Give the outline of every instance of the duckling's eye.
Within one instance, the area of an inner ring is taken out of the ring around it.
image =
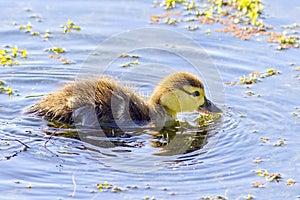
[[[191,94],[195,97],[200,96],[200,92],[199,91],[195,91]]]

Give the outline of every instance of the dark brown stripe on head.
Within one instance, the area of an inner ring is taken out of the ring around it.
[[[190,86],[204,89],[202,82],[195,76],[191,74],[184,72],[178,72],[180,73],[175,73],[165,80],[166,82],[170,81],[168,85],[173,86],[173,89],[177,88],[182,90],[183,88],[183,86]]]
[[[160,82],[160,83],[156,88],[151,98],[150,102],[154,104],[159,104],[160,98],[165,94],[175,89],[178,89],[188,93],[188,94],[192,94],[184,89],[184,86],[189,86],[204,89],[204,87],[200,79],[193,75],[185,72],[178,72],[168,76]]]

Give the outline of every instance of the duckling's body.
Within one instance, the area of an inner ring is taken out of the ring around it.
[[[167,77],[157,86],[151,98],[147,100],[141,96],[134,93],[134,91],[119,84],[111,79],[104,77],[98,79],[78,81],[74,83],[67,85],[55,93],[51,94],[28,109],[28,113],[33,113],[51,120],[55,120],[66,123],[70,123],[74,122],[73,115],[75,111],[86,106],[94,109],[99,122],[120,122],[133,121],[139,124],[143,124],[151,122],[159,123],[176,119],[177,112],[207,111],[212,112],[220,110],[211,103],[205,96],[202,82],[196,77],[190,74],[183,72],[178,72]]]

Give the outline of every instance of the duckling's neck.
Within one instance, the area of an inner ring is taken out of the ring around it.
[[[149,101],[149,105],[154,105],[157,112],[163,112],[165,116],[167,121],[175,120],[177,117],[176,107],[178,103],[177,100],[177,98],[171,95],[176,95],[173,93],[169,93],[168,91],[164,91],[159,89],[156,90],[155,90]],[[163,111],[158,111],[161,110]],[[171,105],[173,106],[170,106]]]
[[[150,109],[149,108],[150,112],[149,115],[150,123],[154,125],[155,125],[155,127],[159,129],[163,127],[173,125],[176,120],[177,114],[172,112],[166,108],[159,104],[155,104],[151,103],[150,105],[149,103]]]
[[[154,122],[155,123],[164,123],[172,121],[175,121],[177,117],[177,112],[172,110],[163,103],[160,98],[150,98],[148,105],[152,106],[152,109],[153,113],[151,113],[151,118]]]

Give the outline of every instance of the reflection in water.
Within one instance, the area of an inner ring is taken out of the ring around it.
[[[210,121],[205,121],[205,127],[202,120],[202,125],[199,125],[199,119],[196,120],[198,126],[193,126],[186,122],[175,122],[173,125],[165,127],[158,131],[153,128],[145,127],[137,127],[125,129],[121,129],[117,127],[106,124],[102,125],[98,128],[87,128],[83,126],[81,127],[77,126],[76,130],[60,123],[52,122],[48,126],[60,128],[70,128],[65,130],[62,132],[56,133],[56,135],[78,139],[89,144],[90,149],[103,153],[103,148],[106,149],[110,148],[112,152],[118,153],[125,152],[131,152],[137,148],[154,148],[158,150],[152,153],[153,155],[166,156],[180,155],[190,153],[203,148],[208,142],[208,138],[216,134],[219,123],[222,119],[219,115],[218,118]]]
[[[185,131],[181,130],[177,127],[164,127],[158,134],[154,135],[152,141],[151,139],[152,145],[153,147],[157,147],[162,149],[163,150],[156,155],[166,155],[164,156],[176,155],[185,154],[202,148],[207,142],[207,131],[205,130],[195,130],[189,132],[185,130]]]

